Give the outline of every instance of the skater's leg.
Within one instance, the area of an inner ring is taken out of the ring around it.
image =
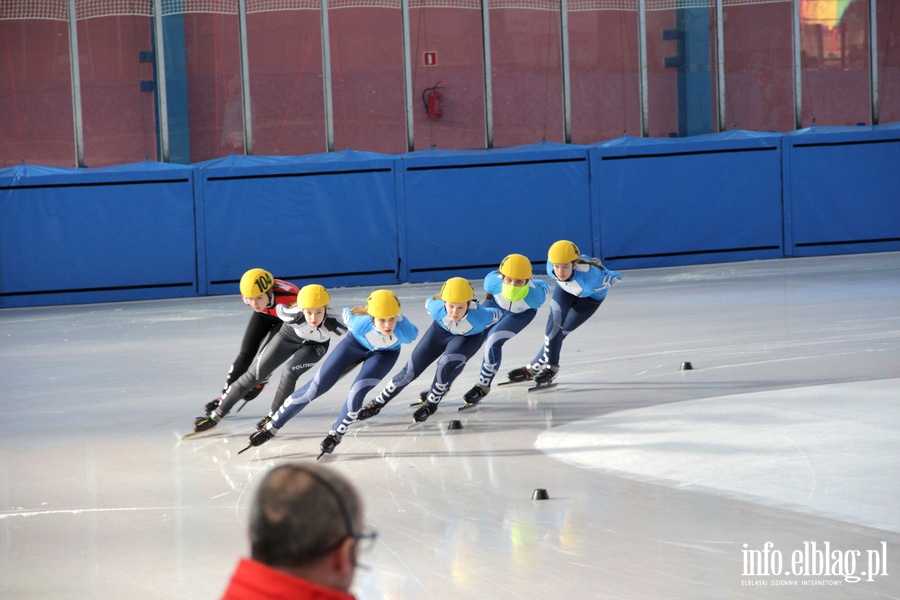
[[[433,323],[414,349],[407,363],[402,370],[393,377],[375,399],[374,402],[383,406],[395,397],[408,385],[413,381],[439,357],[444,350],[448,339],[453,336]]]
[[[327,358],[310,381],[284,400],[283,404],[274,413],[270,422],[266,427],[270,426],[275,429],[281,428],[285,423],[302,410],[313,400],[331,389],[344,373],[347,365],[355,361],[356,349],[350,338],[345,338]]]
[[[437,406],[450,388],[453,382],[466,365],[467,360],[477,352],[484,340],[484,333],[472,336],[454,336],[447,344],[446,349],[438,361],[435,375],[428,393],[422,406],[414,412],[415,421],[420,422],[425,420],[437,410]]]
[[[249,390],[253,389],[257,384],[265,380],[276,368],[282,364],[298,349],[299,343],[280,333],[264,347],[257,359],[249,369],[227,388],[221,399],[220,405],[213,412],[220,418],[228,414],[239,400],[243,399]]]
[[[286,398],[290,396],[296,389],[296,383],[300,376],[317,364],[327,352],[329,345],[329,341],[314,344],[310,343],[304,344],[292,355],[282,371],[280,380],[271,407],[272,414],[279,409]]]
[[[395,365],[400,353],[399,349],[395,350],[371,352],[362,364],[360,371],[353,383],[347,398],[338,417],[331,426],[332,430],[343,436],[349,427],[356,419],[365,397],[390,371]]]
[[[533,372],[540,370],[543,365],[558,365],[559,355],[563,340],[562,331],[562,325],[573,303],[577,298],[557,286],[550,301],[550,313],[546,322],[544,345],[529,366]]]
[[[504,344],[511,339],[527,326],[535,317],[537,313],[536,308],[518,313],[507,313],[500,320],[488,333],[485,343],[485,349],[477,383],[481,387],[490,388],[493,380],[499,369],[502,359],[502,349]]]
[[[275,323],[269,318],[261,313],[254,312],[249,320],[243,336],[238,355],[232,364],[227,375],[225,389],[246,372],[262,347],[273,339],[275,334],[279,331],[281,322]]]

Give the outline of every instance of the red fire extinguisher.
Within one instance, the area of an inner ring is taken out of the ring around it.
[[[443,95],[439,90],[439,84],[442,82],[438,81],[433,87],[427,88],[423,91],[422,96],[423,102],[429,119],[438,119],[442,117],[442,101]]]

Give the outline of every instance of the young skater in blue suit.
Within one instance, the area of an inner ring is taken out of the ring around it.
[[[576,329],[595,313],[605,298],[610,287],[621,281],[621,274],[604,267],[598,259],[583,255],[572,241],[560,240],[551,245],[548,252],[547,273],[556,283],[550,303],[550,313],[546,324],[544,345],[530,365],[509,371],[508,376],[510,381],[524,381],[533,379],[538,385],[549,385],[558,374],[561,348],[566,336]]]
[[[485,349],[477,382],[463,397],[467,406],[477,405],[488,393],[501,364],[503,345],[526,327],[535,317],[539,307],[543,305],[548,295],[550,284],[545,281],[532,279],[533,272],[531,262],[526,256],[519,254],[511,254],[503,259],[498,270],[492,271],[484,278],[484,289],[489,294],[483,306],[500,309],[502,315],[499,321],[489,330],[485,343]]]
[[[430,389],[424,396],[422,404],[414,413],[415,422],[423,422],[436,411],[439,403],[470,357],[475,354],[483,342],[486,330],[495,324],[501,317],[500,310],[480,305],[475,299],[474,289],[465,278],[455,277],[446,281],[440,293],[426,301],[426,309],[434,321],[414,349],[406,366],[392,378],[375,399],[360,410],[357,419],[364,420],[376,415],[391,400],[433,363],[437,361],[436,371]]]
[[[313,378],[283,402],[280,408],[258,424],[258,429],[250,438],[250,446],[259,446],[273,437],[285,424],[312,401],[330,390],[345,373],[357,365],[361,365],[359,373],[351,386],[350,392],[339,416],[321,445],[322,453],[331,453],[340,442],[348,427],[355,421],[365,395],[387,375],[399,356],[402,344],[410,343],[417,338],[418,328],[401,314],[400,304],[395,294],[388,290],[376,290],[369,295],[365,306],[344,309],[342,314],[344,321],[349,329],[349,333],[325,360]]]

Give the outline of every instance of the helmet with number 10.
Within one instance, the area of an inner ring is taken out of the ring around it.
[[[274,279],[271,273],[261,268],[254,268],[245,272],[240,281],[240,290],[242,295],[249,299],[271,291],[274,285]]]

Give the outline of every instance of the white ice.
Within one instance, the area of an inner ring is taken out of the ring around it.
[[[376,418],[358,425],[326,461],[356,482],[367,502],[367,519],[381,534],[353,588],[360,600],[572,598],[661,599],[900,597],[900,253],[887,253],[627,271],[594,317],[565,341],[557,388],[529,394],[523,386],[495,387],[478,411],[457,412],[461,394],[473,383],[479,361],[470,362],[435,416],[413,432],[410,404],[430,380],[430,369]],[[181,441],[205,403],[218,394],[250,313],[236,296],[0,311],[0,599],[202,599],[219,597],[239,557],[247,554],[246,517],[255,485],[267,468],[288,461],[312,461],[345,395],[349,378],[307,408],[270,443],[237,456],[272,397],[271,388],[208,434]],[[542,342],[545,306],[533,324],[504,347],[504,371],[532,358]],[[421,306],[440,284],[393,285],[409,315],[421,326],[429,322]],[[331,289],[334,307],[361,304],[371,288]],[[747,556],[761,557],[767,541],[766,567],[781,566],[780,574],[747,574]],[[806,557],[827,547],[829,575]],[[535,489],[546,489],[549,500],[532,500]],[[461,420],[463,429],[448,430],[451,419]]]

